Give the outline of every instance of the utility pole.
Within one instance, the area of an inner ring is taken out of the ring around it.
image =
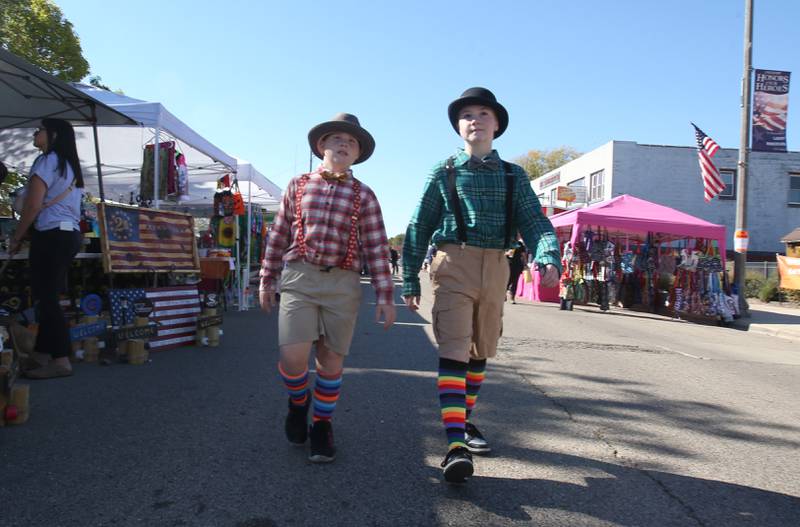
[[[750,136],[751,93],[752,65],[752,36],[753,14],[753,0],[745,0],[744,29],[744,65],[742,81],[741,118],[740,143],[736,187],[736,212],[734,240],[735,259],[734,276],[734,282],[738,291],[740,312],[741,316],[749,317],[749,307],[745,298],[745,283],[747,247],[747,213],[746,206],[748,159]]]

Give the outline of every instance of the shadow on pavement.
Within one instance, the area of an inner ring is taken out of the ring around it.
[[[527,360],[534,372],[524,375],[503,359],[491,363],[475,416],[498,454],[492,459],[476,459],[476,475],[466,486],[457,488],[442,483],[439,463],[447,447],[438,405],[436,382],[437,354],[425,331],[425,318],[398,307],[398,325],[386,332],[374,320],[373,294],[365,284],[364,302],[334,419],[337,462],[322,466],[307,461],[307,449],[289,447],[282,432],[287,397],[277,375],[277,316],[254,311],[226,314],[221,348],[185,348],[155,354],[144,367],[77,365],[75,377],[32,384],[32,421],[21,427],[0,429],[1,503],[14,505],[2,512],[4,526],[49,525],[213,525],[255,527],[294,525],[415,525],[596,525],[601,521],[614,525],[790,525],[800,514],[799,498],[732,484],[657,471],[647,471],[615,464],[610,451],[606,459],[595,459],[533,446],[544,432],[567,441],[575,438],[577,427],[564,411],[612,419],[632,440],[647,446],[648,437],[625,423],[656,416],[712,436],[735,437],[745,442],[780,441],[769,436],[770,424],[717,406],[644,397],[639,404],[593,400],[590,395],[551,399],[536,386],[547,360],[530,355]],[[615,381],[620,389],[647,394],[646,384]],[[658,450],[672,456],[690,455],[678,446]],[[607,384],[613,380],[597,376],[582,380]],[[783,441],[782,446],[798,448],[797,441]],[[758,436],[742,428],[761,428]]]

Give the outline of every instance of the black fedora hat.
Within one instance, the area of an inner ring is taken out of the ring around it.
[[[460,97],[452,102],[448,108],[448,115],[451,123],[456,133],[459,133],[458,124],[458,113],[464,107],[470,105],[481,105],[491,108],[495,113],[498,123],[499,128],[494,134],[494,138],[501,136],[507,128],[509,118],[507,110],[501,104],[497,102],[495,95],[488,89],[480,87],[473,87],[464,91]]]
[[[312,128],[308,134],[308,139],[311,150],[320,159],[324,158],[323,153],[319,152],[317,145],[319,139],[331,133],[338,132],[345,132],[356,138],[360,146],[360,154],[353,164],[358,164],[368,159],[373,153],[375,146],[375,141],[369,132],[361,126],[358,119],[355,115],[346,113],[339,113],[329,121],[320,124]]]

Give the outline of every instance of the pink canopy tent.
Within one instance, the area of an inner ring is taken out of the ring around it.
[[[584,230],[602,228],[608,231],[610,235],[619,237],[628,236],[643,239],[650,233],[658,233],[672,239],[689,238],[702,238],[717,241],[721,259],[724,266],[726,247],[726,226],[714,224],[671,208],[628,195],[621,196],[583,208],[571,210],[549,217],[561,241],[568,237],[574,246]],[[546,289],[540,286],[538,274],[534,273],[531,283],[524,283],[521,276],[517,291],[519,296],[535,301],[558,302],[558,287]]]
[[[615,198],[583,208],[565,212],[549,217],[556,230],[571,227],[571,242],[573,246],[582,232],[587,228],[600,227],[621,233],[660,233],[670,235],[676,238],[703,238],[717,241],[721,258],[724,263],[726,248],[726,227],[709,222],[671,208],[628,195],[622,195]]]

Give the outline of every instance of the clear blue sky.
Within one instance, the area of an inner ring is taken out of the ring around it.
[[[569,145],[585,153],[611,140],[628,140],[646,144],[694,145],[692,120],[725,148],[739,147],[744,0],[674,1],[483,1],[409,0],[402,2],[329,1],[161,0],[55,0],[76,29],[93,74],[100,75],[104,83],[135,98],[157,101],[229,154],[246,159],[282,188],[294,174],[308,168],[307,131],[341,110],[356,114],[376,139],[376,152],[355,174],[374,189],[382,204],[389,237],[404,231],[431,166],[462,145],[446,117],[446,106],[467,87],[478,85],[489,87],[510,112],[510,128],[495,144],[502,157],[512,159],[530,150]],[[756,0],[753,63],[756,68],[792,71],[796,76],[789,96],[788,149],[797,151],[800,134],[800,58],[795,45],[800,1]]]

